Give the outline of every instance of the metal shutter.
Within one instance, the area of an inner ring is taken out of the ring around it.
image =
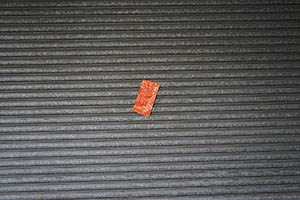
[[[181,1],[177,0],[81,1],[45,1],[5,0],[0,2],[0,194],[0,200],[93,199],[149,199],[246,200],[300,200],[300,103],[300,52],[300,2],[296,0],[255,0],[251,1],[237,0]],[[143,78],[160,83],[161,86],[152,115],[149,119],[131,112],[139,87]]]

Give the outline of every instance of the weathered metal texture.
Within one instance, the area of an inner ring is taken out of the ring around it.
[[[123,198],[135,199],[266,200],[300,200],[300,80],[300,2],[296,0],[255,0],[251,1],[233,0],[181,1],[177,0],[81,1],[0,1],[0,200],[80,199]],[[149,119],[131,112],[142,78],[158,82],[161,86],[152,115]]]

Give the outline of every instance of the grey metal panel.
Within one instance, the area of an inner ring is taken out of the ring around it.
[[[267,0],[257,1],[229,0],[195,1],[191,0],[93,1],[19,1],[0,1],[0,199],[140,199],[271,200],[300,200],[300,31],[300,5],[298,0]],[[161,86],[152,115],[149,119],[131,112],[142,78],[158,82]]]

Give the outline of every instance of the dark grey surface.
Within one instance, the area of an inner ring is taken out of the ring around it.
[[[296,0],[264,0],[244,1],[240,0],[184,1],[175,0],[159,1],[26,1],[0,1],[0,200],[26,199],[30,200],[55,199],[97,199],[101,198],[156,199],[245,200],[300,200],[300,53],[300,2]],[[131,112],[142,78],[158,82],[161,86],[153,113],[149,119]]]

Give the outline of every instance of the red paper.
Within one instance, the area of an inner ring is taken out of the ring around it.
[[[134,106],[133,111],[139,114],[143,115],[147,117],[150,117],[156,96],[158,92],[160,85],[157,83],[146,80],[143,80]]]

